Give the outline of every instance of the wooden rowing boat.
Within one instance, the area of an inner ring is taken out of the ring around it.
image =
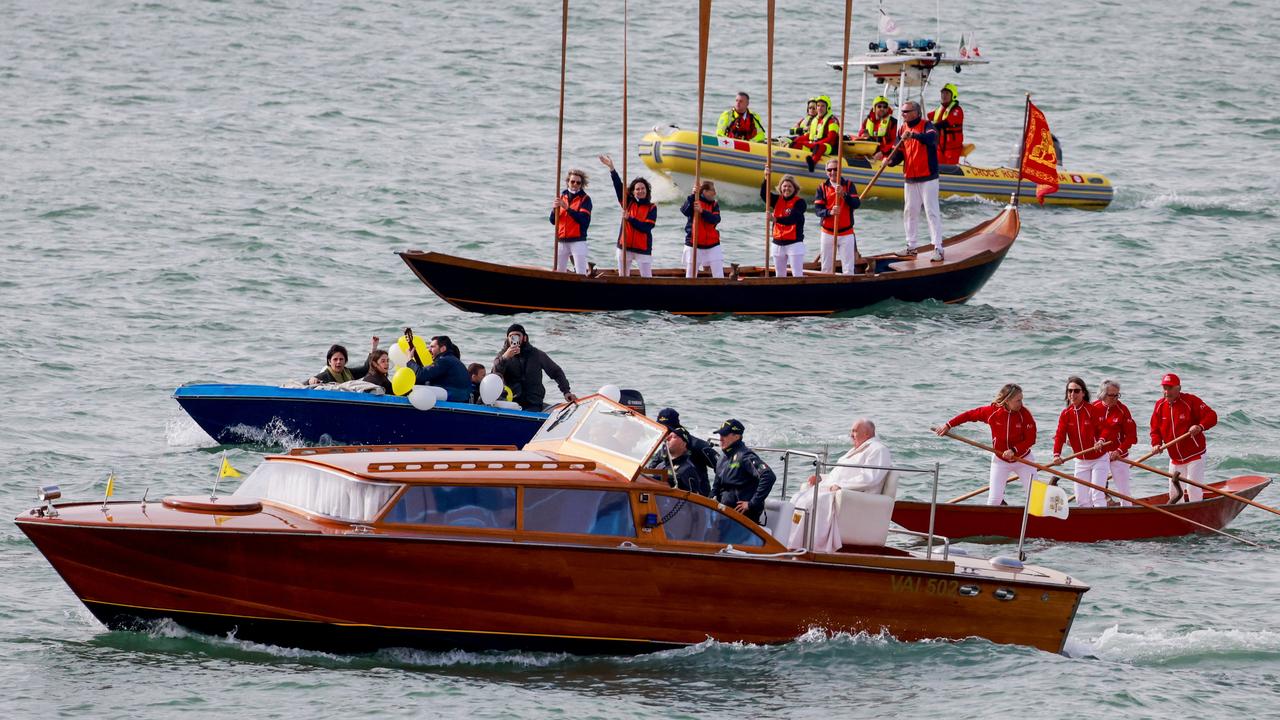
[[[1020,220],[1017,208],[1008,206],[992,219],[944,241],[945,262],[931,263],[932,245],[923,245],[915,258],[891,254],[867,256],[854,276],[806,271],[805,277],[775,277],[759,267],[740,267],[721,280],[705,275],[695,279],[685,278],[683,269],[654,270],[654,278],[620,277],[612,269],[589,276],[468,259],[435,252],[411,251],[400,253],[403,260],[430,289],[452,305],[465,311],[496,314],[542,311],[553,312],[579,312],[633,310],[663,311],[685,315],[825,315],[861,308],[892,299],[911,302],[931,300],[961,304],[973,296],[995,272],[1019,234]]]
[[[1067,519],[1028,516],[1026,537],[1083,542],[1183,536],[1206,531],[1173,517],[1138,506],[1124,507],[1113,506],[1106,508],[1071,508]],[[969,504],[939,504],[934,527],[936,533],[950,538],[987,537],[1018,538],[1023,512],[1022,506],[993,506]],[[1207,492],[1200,502],[1168,504],[1168,494],[1154,495],[1140,499],[1163,508],[1179,516],[1194,520],[1215,529],[1223,529],[1246,507],[1243,502]],[[892,518],[894,522],[907,529],[922,532],[928,530],[930,505],[926,502],[897,501]],[[1238,476],[1212,485],[1253,500],[1272,480],[1259,476]]]

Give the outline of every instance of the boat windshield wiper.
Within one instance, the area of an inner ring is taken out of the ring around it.
[[[559,413],[556,417],[546,428],[547,431],[552,430],[575,413],[579,404],[573,403],[568,405],[563,409]]]

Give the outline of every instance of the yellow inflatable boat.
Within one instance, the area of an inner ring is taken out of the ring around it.
[[[701,137],[703,178],[758,190],[763,176],[767,145],[705,134]],[[638,152],[648,168],[665,175],[682,188],[691,187],[694,170],[697,131],[669,127],[654,129],[643,137]],[[1018,172],[1016,168],[998,167],[991,168],[961,164],[940,166],[940,197],[980,196],[998,202],[1007,202],[1015,188]],[[1102,174],[1059,171],[1059,191],[1046,197],[1046,204],[1091,209],[1104,209],[1113,199],[1113,186]],[[805,152],[774,143],[772,166],[774,183],[783,174],[792,174],[798,179],[802,194],[812,196],[824,179],[821,165],[812,173],[805,164]],[[872,178],[878,166],[867,157],[873,143],[868,142],[846,143],[843,174],[861,188]],[[902,172],[900,167],[887,168],[867,197],[901,202],[903,198]],[[1035,204],[1035,184],[1024,178],[1021,193]]]

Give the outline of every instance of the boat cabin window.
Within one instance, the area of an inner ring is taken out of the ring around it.
[[[636,533],[629,494],[623,491],[533,488],[525,488],[524,493],[523,531],[571,533],[627,537],[635,537]]]
[[[418,486],[410,486],[383,519],[387,523],[515,530],[516,491],[514,487],[464,486]]]
[[[232,495],[238,497],[252,497],[298,508],[309,513],[351,522],[371,522],[401,486],[397,484],[379,483],[352,478],[327,469],[296,462],[280,461],[267,461],[257,467]]]
[[[760,547],[764,545],[764,540],[741,521],[725,513],[681,498],[667,495],[658,495],[656,499],[660,516],[667,540],[730,544],[740,546]]]

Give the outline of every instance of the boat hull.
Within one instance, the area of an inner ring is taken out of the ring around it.
[[[1209,532],[1186,522],[1140,506],[1126,507],[1113,506],[1106,508],[1071,508],[1067,519],[1028,516],[1026,537],[1085,542],[1173,537]],[[982,537],[1019,538],[1023,510],[1022,506],[994,506],[963,504],[938,504],[934,528],[935,533],[951,538]],[[1205,492],[1205,499],[1199,502],[1167,505],[1168,495],[1162,494],[1141,499],[1178,515],[1219,530],[1224,528],[1247,506],[1239,501]],[[897,501],[892,520],[908,530],[927,532],[929,523],[929,503]],[[1242,476],[1212,485],[1249,499],[1256,497],[1271,481],[1267,478],[1256,476]]]
[[[822,563],[761,556],[675,552],[615,545],[591,547],[545,543],[392,536],[346,530],[316,532],[290,517],[287,529],[246,531],[233,516],[202,530],[148,527],[137,512],[112,503],[104,520],[78,522],[72,510],[57,518],[20,516],[17,522],[84,604],[110,628],[136,628],[139,621],[166,617],[203,632],[284,645],[349,651],[391,646],[485,649],[524,649],[594,653],[638,653],[714,640],[726,642],[783,643],[817,627],[832,631],[888,633],[902,640],[982,638],[1060,652],[1086,585],[1030,573],[993,577],[958,573],[951,562],[837,555]],[[80,512],[81,518],[100,511],[94,505]]]
[[[758,191],[764,170],[766,144],[732,140],[703,134],[701,177]],[[1018,184],[1018,169],[1001,167],[987,168],[968,165],[943,165],[940,170],[939,197],[980,197],[999,202],[1008,201]],[[672,177],[687,187],[694,174],[697,131],[669,129],[664,133],[656,130],[645,134],[638,152],[648,168]],[[1059,191],[1046,197],[1046,204],[1091,209],[1103,209],[1112,202],[1114,191],[1110,181],[1100,174],[1059,171]],[[812,196],[825,178],[820,169],[812,172],[806,167],[804,152],[774,145],[772,167],[774,175],[791,174],[797,178],[803,196]],[[904,195],[901,166],[886,169],[867,197],[902,203]],[[862,188],[878,169],[864,157],[845,159],[843,175]],[[1036,185],[1023,179],[1021,190],[1024,197],[1034,197]]]
[[[442,401],[426,412],[415,409],[406,398],[337,391],[287,388],[260,385],[204,384],[179,387],[172,396],[203,430],[220,443],[271,442],[283,437],[319,444],[466,444],[522,446],[537,432],[546,414]]]
[[[401,252],[402,259],[431,290],[457,308],[473,312],[503,314],[538,311],[571,312],[634,310],[662,311],[685,315],[824,315],[862,308],[891,299],[912,302],[934,300],[946,303],[962,303],[974,295],[997,270],[1021,228],[1017,209],[1009,207],[991,220],[945,241],[947,262],[929,263],[929,245],[911,261],[891,256],[872,257],[877,273],[852,276],[808,274],[802,278],[761,276],[757,267],[754,274],[718,279],[706,277],[690,279],[670,273],[652,278],[624,277],[607,274],[592,277],[528,267],[515,267],[430,252]]]

